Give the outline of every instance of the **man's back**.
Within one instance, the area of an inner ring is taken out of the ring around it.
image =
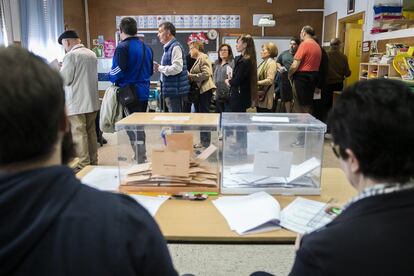
[[[99,110],[98,82],[97,63],[97,59],[95,54],[81,44],[78,44],[71,49],[65,56],[63,62],[63,66],[61,70],[61,74],[64,80],[66,93],[66,103],[68,110],[68,115],[73,115],[93,112]]]
[[[0,174],[0,220],[2,225],[8,225],[0,229],[0,275],[161,275],[176,275],[166,245],[158,228],[151,216],[139,205],[130,198],[122,195],[101,192],[81,184],[68,168],[59,166],[28,171],[17,174]]]
[[[326,53],[328,54],[329,62],[329,69],[327,81],[328,84],[337,83],[343,82],[343,81],[345,77],[349,77],[351,74],[347,58],[345,55],[338,50],[330,50]]]
[[[137,37],[128,37],[119,44],[116,49],[111,72],[109,76],[111,81],[117,85],[117,86],[124,87],[129,84],[135,84],[137,88],[137,94],[140,100],[148,100],[150,83],[150,79],[153,73],[153,54],[151,48],[146,45]]]

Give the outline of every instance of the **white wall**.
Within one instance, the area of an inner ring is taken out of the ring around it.
[[[373,7],[376,1],[377,0],[355,0],[355,11],[353,14],[365,11],[365,22],[363,27],[364,33],[364,41],[371,40],[380,40],[396,38],[411,36],[414,36],[414,28],[384,33],[378,34],[370,34],[373,24],[373,19],[374,15]],[[324,0],[324,16],[337,12],[337,18],[338,20],[347,16],[347,0]]]

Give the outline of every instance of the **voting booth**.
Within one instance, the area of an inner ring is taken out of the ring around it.
[[[218,135],[220,118],[219,114],[181,113],[134,113],[116,123],[118,150],[118,160],[120,175],[120,191],[131,192],[163,192],[167,193],[190,192],[219,192],[219,154]]]
[[[320,194],[322,158],[324,135],[326,131],[326,125],[308,114],[248,113],[223,113],[221,122],[223,139],[222,150],[222,169],[221,194],[250,194],[254,192],[263,191],[273,194],[290,194],[295,195]]]

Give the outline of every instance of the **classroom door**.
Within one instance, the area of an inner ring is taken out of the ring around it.
[[[344,51],[345,54],[348,58],[350,69],[352,73],[350,77],[346,79],[345,85],[348,86],[352,84],[357,81],[358,81],[359,77],[359,67],[361,60],[361,49],[363,33],[361,24],[347,23],[346,26],[345,36]]]

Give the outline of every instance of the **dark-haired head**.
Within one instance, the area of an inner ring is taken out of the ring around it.
[[[358,164],[357,173],[376,181],[405,183],[414,177],[414,93],[410,91],[406,84],[398,80],[377,79],[358,82],[345,90],[336,102],[329,119],[334,143],[338,149],[340,158],[345,161],[349,160],[350,155],[354,156]]]
[[[176,27],[170,22],[164,22],[159,25],[160,29],[161,27],[165,29],[163,30],[168,30],[172,36],[175,36],[176,34]]]
[[[40,58],[21,48],[13,47],[0,48],[0,95],[0,134],[0,166],[5,167],[47,160],[54,152],[67,127],[65,113],[65,97],[63,87],[63,81],[58,72],[52,69]],[[67,140],[63,144],[70,147],[71,141]]]
[[[222,56],[225,56],[227,59],[227,61],[232,61],[234,57],[233,58],[233,54],[231,46],[228,44],[221,44],[219,48],[218,63],[221,64],[223,59],[222,60]]]
[[[256,53],[255,46],[253,38],[250,34],[243,34],[238,37],[237,42],[242,42],[244,46],[244,51],[242,52],[243,58],[247,59],[249,62],[251,66],[250,71],[250,76],[251,82],[250,86],[251,94],[251,101],[255,101],[257,97],[257,66]],[[238,46],[236,44],[236,50]]]
[[[134,36],[136,35],[138,30],[137,27],[137,23],[135,19],[131,17],[123,17],[121,21],[119,27],[120,32],[130,36]]]

